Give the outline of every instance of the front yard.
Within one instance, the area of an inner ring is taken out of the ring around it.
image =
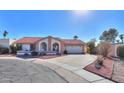
[[[96,74],[104,77],[119,83],[124,83],[124,60],[118,60],[106,59],[105,61],[104,59],[103,65],[100,69],[96,69],[95,67],[95,63],[97,62],[92,63],[84,68],[84,69],[88,71]]]

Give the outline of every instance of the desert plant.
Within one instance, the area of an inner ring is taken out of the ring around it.
[[[98,69],[100,69],[103,65],[104,58],[100,57],[96,60],[98,61],[95,63],[95,67]]]
[[[103,56],[103,57],[107,57],[109,52],[111,51],[109,51],[111,47],[111,44],[108,42],[100,42],[100,43],[97,47],[97,53]]]
[[[119,46],[117,49],[117,54],[120,58],[124,58],[124,46]]]

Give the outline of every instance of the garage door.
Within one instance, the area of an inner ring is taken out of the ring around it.
[[[26,51],[26,50],[30,51],[30,45],[28,44],[23,44],[22,46],[22,50]]]
[[[83,53],[82,46],[66,46],[66,49],[68,53]]]

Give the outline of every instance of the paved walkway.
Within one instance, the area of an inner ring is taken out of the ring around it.
[[[92,63],[94,59],[95,61],[96,57],[97,56],[85,55],[67,55],[69,56],[65,56],[51,59],[45,60],[38,59],[33,62],[39,64],[44,64],[42,65],[46,66],[55,71],[69,82],[76,83],[80,83],[78,82],[83,83],[81,82],[86,83],[90,83],[88,82],[93,83],[111,83],[113,82],[109,80],[95,74],[89,72],[83,69],[81,69],[88,65]]]

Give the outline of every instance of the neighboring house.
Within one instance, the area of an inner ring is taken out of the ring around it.
[[[0,45],[1,47],[10,48],[10,45],[16,41],[16,39],[0,39]]]
[[[50,36],[46,37],[42,37],[44,38],[40,37],[25,37],[20,39],[16,41],[16,44],[20,44],[22,47],[22,51],[29,51],[44,52],[56,52],[62,54],[66,49],[68,53],[85,53],[86,51],[86,45],[83,41],[79,40],[69,39],[62,39]]]

